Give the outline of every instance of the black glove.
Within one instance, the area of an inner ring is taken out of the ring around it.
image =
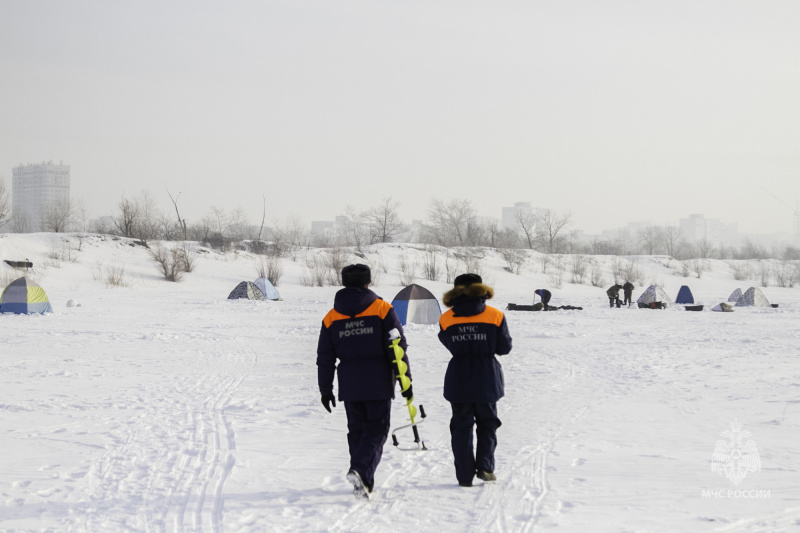
[[[321,402],[325,408],[330,414],[331,411],[331,404],[334,408],[336,406],[336,402],[335,398],[333,394],[326,394],[321,396]]]
[[[408,389],[405,389],[407,390],[401,392],[402,397],[403,397],[409,400],[413,398],[413,386],[409,385]]]

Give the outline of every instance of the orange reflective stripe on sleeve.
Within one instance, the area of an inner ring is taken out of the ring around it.
[[[500,310],[487,306],[483,312],[477,315],[469,316],[454,316],[452,309],[444,313],[440,318],[440,325],[444,330],[456,324],[473,323],[483,323],[495,325],[499,327],[503,321],[504,315]]]

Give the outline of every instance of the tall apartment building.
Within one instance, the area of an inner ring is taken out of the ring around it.
[[[70,167],[61,163],[57,164],[50,161],[36,164],[21,165],[12,169],[12,212],[16,222],[15,225],[24,231],[39,231],[42,226],[42,218],[48,208],[70,200]]]
[[[687,218],[679,219],[679,227],[683,236],[687,242],[692,243],[705,240],[714,245],[734,245],[738,240],[738,227],[736,223],[729,223],[727,224],[715,219],[707,219],[703,214],[692,214]]]

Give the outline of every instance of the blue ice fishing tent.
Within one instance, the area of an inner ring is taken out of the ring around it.
[[[675,302],[677,304],[693,304],[695,303],[693,295],[689,287],[685,285],[680,288],[677,296]]]
[[[281,300],[279,293],[272,283],[266,278],[257,278],[254,283],[261,291],[264,295],[267,300]]]
[[[401,323],[405,326],[407,323],[426,324],[437,324],[441,315],[441,309],[438,301],[432,293],[423,287],[415,284],[411,284],[400,291],[391,302],[396,312]]]

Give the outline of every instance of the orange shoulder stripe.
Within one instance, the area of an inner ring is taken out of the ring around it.
[[[451,326],[458,324],[473,323],[481,323],[492,324],[499,327],[503,321],[504,315],[501,311],[488,305],[483,312],[477,315],[469,316],[454,316],[452,308],[440,316],[440,327],[445,330]]]
[[[355,317],[376,316],[384,319],[392,307],[386,300],[377,299],[366,309]],[[334,321],[349,319],[352,318],[348,315],[343,314],[332,308],[326,315],[323,320],[323,323],[327,329],[331,326]]]

